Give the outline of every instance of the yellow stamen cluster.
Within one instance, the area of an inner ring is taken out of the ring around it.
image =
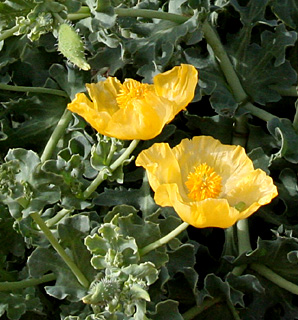
[[[188,196],[193,200],[197,201],[201,201],[210,198],[216,198],[219,196],[222,187],[221,183],[222,177],[216,173],[213,168],[209,166],[205,163],[203,163],[196,167],[195,167],[194,171],[189,174],[187,178],[188,179],[185,183],[189,191]]]
[[[142,99],[146,96],[144,95],[149,91],[150,85],[148,84],[144,84],[132,79],[127,79],[123,84],[121,89],[116,98],[119,107],[121,108],[125,108],[128,104],[130,102],[135,99]]]

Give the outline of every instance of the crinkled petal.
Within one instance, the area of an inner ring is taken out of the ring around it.
[[[186,107],[193,99],[195,90],[198,80],[198,72],[192,65],[182,64],[181,66],[177,66],[166,72],[156,75],[153,80],[156,93],[160,96],[169,100],[175,102],[175,108],[173,111],[174,115]]]
[[[172,102],[166,101],[165,102],[153,93],[148,93],[145,99],[135,99],[124,108],[120,108],[116,113],[114,113],[104,133],[106,135],[115,137],[119,139],[126,139],[130,140],[133,139],[148,140],[153,138],[160,134],[166,123],[169,117],[169,111],[171,108],[170,103]]]
[[[81,93],[77,93],[79,94],[76,94],[75,98],[72,102],[68,104],[67,108],[71,111],[75,113],[76,113],[82,117],[96,130],[101,133],[104,129],[109,121],[110,121],[111,117],[109,113],[104,111],[100,112],[99,111],[94,109],[94,103],[93,103],[87,98],[85,94]]]
[[[273,198],[277,196],[278,192],[276,187],[273,183],[273,181],[271,177],[267,175],[263,170],[257,169],[247,174],[246,176],[242,177],[237,181],[229,182],[225,189],[227,193],[223,196],[227,199],[231,206],[236,206],[239,202],[243,202],[243,211],[240,213],[246,217],[247,217],[253,213],[261,206],[270,203]]]
[[[186,181],[188,174],[195,169],[194,168],[200,164],[205,163],[215,169],[215,172],[222,177],[222,184],[225,185],[226,181],[232,177],[233,177],[237,180],[239,176],[242,176],[254,170],[252,161],[247,156],[244,149],[240,146],[224,145],[220,141],[209,136],[196,136],[191,140],[187,139],[183,139],[180,144],[173,148],[173,152],[178,160],[181,170],[183,180]]]
[[[106,80],[95,83],[85,84],[89,95],[94,104],[94,110],[107,112],[112,116],[119,108],[116,99],[116,97],[119,92],[121,88],[121,84],[120,81],[113,77],[108,77]]]
[[[148,149],[141,152],[138,156],[136,160],[136,165],[144,167],[146,169],[150,185],[155,192],[161,184],[177,183],[181,183],[181,178],[180,169],[178,165],[177,161],[173,154],[172,150],[167,143],[156,143]]]
[[[177,184],[162,184],[157,189],[154,198],[156,203],[162,206],[172,206],[183,221],[184,221],[195,227],[199,228],[212,227],[227,228],[233,225],[238,220],[243,218],[235,208],[230,207],[226,199],[208,199],[201,201],[188,203],[184,202],[180,194]]]

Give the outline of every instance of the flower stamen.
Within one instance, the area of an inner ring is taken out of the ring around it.
[[[141,83],[138,81],[131,79],[126,79],[124,83],[123,82],[122,87],[116,98],[119,107],[121,108],[125,108],[129,103],[135,99],[143,99],[148,91],[150,90],[150,85]]]
[[[193,172],[189,173],[187,180],[185,184],[189,191],[188,196],[193,200],[197,201],[201,201],[210,198],[216,198],[219,196],[222,187],[221,183],[222,177],[216,173],[213,168],[209,166],[205,163],[196,166]]]

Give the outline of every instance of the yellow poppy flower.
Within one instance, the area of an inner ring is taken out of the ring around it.
[[[167,143],[156,143],[148,149],[141,152],[136,159],[136,165],[145,167],[149,182],[155,194],[154,199],[161,206],[172,206],[182,220],[198,228],[211,227],[227,228],[233,225],[236,221],[246,218],[256,211],[261,206],[269,203],[278,193],[271,177],[260,169],[254,169],[253,164],[246,154],[244,149],[240,146],[224,145],[219,141],[209,136],[198,136],[191,140],[187,139],[182,140],[180,144],[171,149]]]
[[[104,135],[126,140],[131,140],[135,139],[144,140],[152,139],[160,133],[165,125],[169,122],[192,101],[196,85],[198,81],[198,72],[192,65],[182,64],[166,72],[156,75],[153,79],[153,84],[144,84],[132,79],[126,79],[123,84],[114,77],[109,77],[104,81],[96,83],[86,84],[90,100],[82,93],[78,93],[73,101],[69,103],[67,108],[83,117],[95,130]]]

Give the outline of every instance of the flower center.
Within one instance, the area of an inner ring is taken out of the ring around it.
[[[128,104],[129,103],[135,99],[142,99],[144,98],[146,93],[150,90],[150,88],[149,84],[144,84],[132,79],[126,79],[123,84],[121,89],[116,98],[118,104],[120,108],[125,108]]]
[[[188,196],[195,201],[199,201],[210,198],[216,198],[219,196],[222,187],[221,183],[222,177],[216,173],[213,168],[209,166],[205,163],[203,163],[196,167],[195,167],[194,171],[189,174],[187,178],[188,179],[185,183],[189,191]]]

